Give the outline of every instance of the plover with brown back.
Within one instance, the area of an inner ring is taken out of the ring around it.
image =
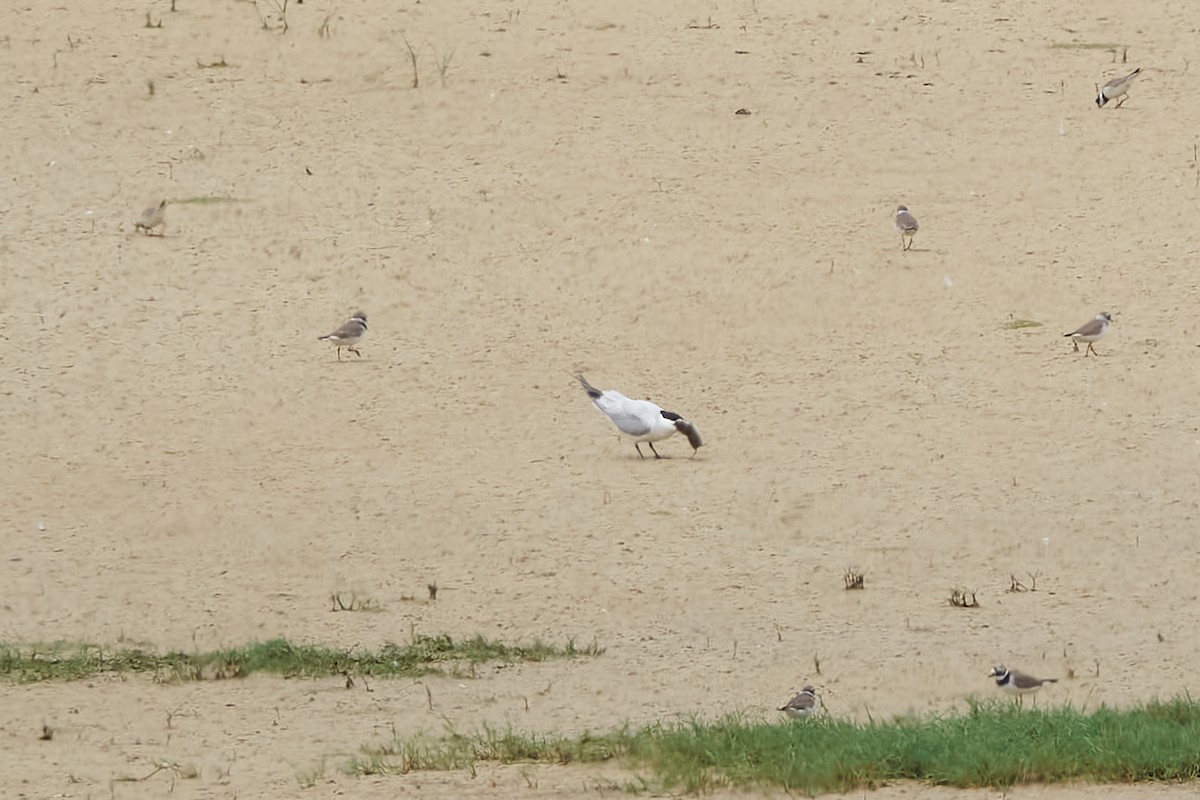
[[[1105,335],[1111,325],[1111,314],[1106,311],[1099,313],[1091,320],[1072,332],[1064,334],[1064,338],[1072,338],[1074,346],[1074,352],[1078,351],[1078,342],[1087,342],[1087,349],[1085,353],[1085,357],[1090,353],[1098,355],[1093,346],[1095,342]]]
[[[1023,695],[1035,693],[1048,683],[1057,683],[1057,678],[1038,678],[1018,670],[1008,668],[999,664],[991,669],[987,676],[995,678],[996,684],[1002,689],[1020,699]]]
[[[784,705],[777,709],[793,719],[801,719],[814,715],[817,710],[816,690],[811,685],[807,685]]]
[[[1110,80],[1097,89],[1096,103],[1099,109],[1103,107],[1112,100],[1118,100],[1113,109],[1119,109],[1128,98],[1128,93],[1134,80],[1142,72],[1140,67],[1129,74]]]
[[[905,205],[899,205],[895,213],[894,225],[901,237],[902,245],[902,251],[907,251],[911,249],[913,238],[919,229],[919,224],[914,215],[911,214]]]
[[[161,228],[159,235],[161,236],[165,230],[165,210],[168,204],[167,200],[163,199],[157,205],[149,207],[142,212],[135,223],[135,232],[140,230],[147,235],[153,235],[154,228]]]

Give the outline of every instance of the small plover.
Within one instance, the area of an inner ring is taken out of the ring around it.
[[[903,252],[911,249],[913,238],[919,229],[919,224],[915,217],[911,214],[906,206],[900,205],[895,212],[894,225],[901,236],[902,246]]]
[[[1093,344],[1105,335],[1111,325],[1111,314],[1105,311],[1099,313],[1091,320],[1072,332],[1064,334],[1064,338],[1072,338],[1075,352],[1079,351],[1078,344],[1081,340],[1087,343],[1086,357],[1088,353],[1098,354],[1094,349]]]
[[[1058,682],[1056,678],[1038,678],[1023,672],[1007,668],[1001,664],[992,668],[987,676],[995,678],[996,684],[1002,689],[1018,697],[1036,692],[1045,684]]]
[[[1128,97],[1128,93],[1133,81],[1142,72],[1140,67],[1129,74],[1110,80],[1098,88],[1095,102],[1100,109],[1113,99],[1118,101],[1114,108],[1120,108]]]
[[[363,339],[367,332],[367,317],[364,312],[358,311],[351,318],[335,331],[317,339],[323,341],[329,341],[337,347],[338,360],[340,361],[340,352],[344,348],[349,352],[356,354],[361,358],[361,354],[354,346]]]
[[[600,391],[587,382],[579,373],[576,377],[597,408],[607,415],[621,432],[633,438],[638,455],[644,459],[639,443],[647,443],[657,459],[662,457],[654,447],[654,442],[666,439],[678,432],[685,435],[693,449],[693,458],[703,442],[696,427],[677,413],[666,411],[649,400],[634,400],[614,390]]]
[[[157,205],[149,207],[142,212],[135,223],[135,232],[140,230],[147,235],[152,235],[154,228],[160,227],[164,230],[159,233],[160,237],[165,229],[165,210],[169,202],[165,199],[160,201]]]
[[[793,719],[800,719],[814,715],[817,710],[815,689],[811,685],[807,685],[784,705],[777,709]]]

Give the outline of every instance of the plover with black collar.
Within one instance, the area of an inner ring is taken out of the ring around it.
[[[355,346],[359,342],[363,339],[367,332],[367,315],[360,311],[355,313],[352,317],[335,331],[324,336],[318,337],[319,341],[328,341],[337,347],[337,357],[340,362],[340,353],[343,348],[361,358],[362,356]]]
[[[1057,682],[1057,678],[1038,678],[1018,670],[1008,668],[1002,665],[992,667],[987,676],[995,678],[996,684],[1002,689],[1014,695],[1020,700],[1024,695],[1034,693],[1041,689],[1044,684]]]

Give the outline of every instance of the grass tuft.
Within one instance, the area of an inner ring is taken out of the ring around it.
[[[1037,321],[1024,319],[1014,319],[1004,324],[1002,328],[1010,330],[1037,327],[1042,327],[1043,323]]]
[[[819,717],[800,725],[767,723],[734,716],[711,722],[693,720],[570,738],[555,734],[528,734],[485,727],[479,734],[463,735],[452,731],[444,738],[413,737],[366,748],[344,768],[356,775],[403,773],[415,770],[475,769],[477,762],[594,763],[623,758],[633,769],[646,769],[665,789],[704,792],[724,785],[745,789],[769,786],[806,794],[843,793],[902,779],[958,787],[1005,787],[1033,782],[1096,781],[1100,782],[1179,781],[1200,779],[1200,706],[1186,697],[1125,710],[1102,708],[1089,714],[1070,708],[1025,711],[1005,702],[971,703],[965,711],[941,716],[863,723]]]
[[[19,682],[83,680],[104,673],[148,673],[158,681],[240,678],[256,672],[292,677],[321,677],[334,675],[388,677],[408,677],[447,672],[457,674],[460,663],[472,667],[485,662],[537,662],[560,658],[593,657],[604,653],[596,643],[579,648],[572,639],[562,646],[536,641],[528,645],[508,645],[479,636],[457,642],[450,637],[414,635],[409,645],[386,644],[377,650],[336,648],[294,644],[282,638],[236,648],[193,654],[175,652],[160,654],[140,649],[108,649],[91,645],[56,644],[32,648],[0,643],[0,675]]]

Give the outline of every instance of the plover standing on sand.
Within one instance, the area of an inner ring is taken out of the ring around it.
[[[817,710],[815,689],[811,685],[807,685],[784,705],[777,709],[793,719],[800,719],[814,715]]]
[[[678,432],[684,434],[692,447],[694,456],[703,442],[695,426],[676,413],[664,410],[650,400],[634,400],[614,390],[600,391],[587,382],[579,373],[576,377],[597,408],[607,415],[621,432],[633,438],[639,456],[644,458],[639,443],[647,443],[657,459],[662,457],[654,447],[654,442],[666,439]]]
[[[153,235],[153,228],[160,227],[165,231],[165,209],[169,203],[165,199],[160,201],[157,205],[149,207],[143,211],[135,223],[135,232],[140,230],[147,235]],[[161,230],[159,236],[164,234]]]
[[[919,224],[915,217],[911,214],[906,206],[900,204],[895,213],[894,224],[901,237],[903,252],[911,249],[913,237],[919,229]]]
[[[1140,67],[1129,74],[1110,80],[1097,90],[1096,103],[1099,109],[1112,100],[1118,100],[1114,108],[1120,108],[1128,97],[1128,93],[1133,81],[1142,72]]]
[[[992,668],[987,676],[995,678],[997,685],[1002,689],[1014,695],[1019,699],[1024,695],[1036,692],[1045,684],[1058,682],[1056,678],[1038,678],[1023,672],[1007,668],[1001,664]]]
[[[1099,355],[1094,349],[1093,344],[1105,335],[1111,324],[1111,314],[1105,311],[1099,313],[1091,320],[1072,332],[1064,334],[1064,338],[1072,338],[1075,352],[1079,351],[1078,344],[1081,340],[1087,343],[1086,357],[1089,352]]]
[[[317,339],[323,341],[329,341],[337,347],[338,362],[340,359],[340,351],[344,348],[362,358],[361,354],[354,346],[363,339],[367,332],[367,317],[364,312],[358,311],[351,318],[335,331]]]

